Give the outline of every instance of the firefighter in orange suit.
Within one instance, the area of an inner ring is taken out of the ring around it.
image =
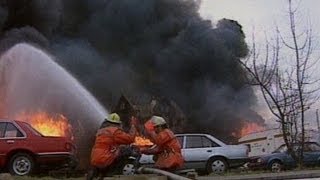
[[[181,153],[181,146],[179,142],[172,131],[168,129],[168,127],[166,122],[162,117],[156,116],[151,117],[151,122],[154,126],[154,128],[150,127],[152,128],[146,126],[146,129],[151,137],[151,140],[157,145],[156,148],[148,149],[143,149],[142,148],[141,153],[146,154],[153,154],[156,156],[155,161],[156,161],[155,166],[158,168],[169,171],[173,171],[177,169],[182,167],[184,163],[184,161],[183,157]]]
[[[118,114],[112,113],[105,119],[107,123],[105,127],[99,129],[96,135],[95,143],[92,149],[91,156],[91,167],[87,175],[87,180],[91,180],[96,176],[99,171],[106,171],[114,165],[118,161],[121,156],[119,146],[122,145],[128,145],[134,142],[136,131],[135,124],[131,122],[131,127],[129,133],[124,132],[121,127],[122,123]]]

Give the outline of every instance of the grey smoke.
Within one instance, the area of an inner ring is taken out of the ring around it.
[[[247,47],[241,26],[235,21],[225,19],[213,23],[200,17],[198,11],[200,1],[190,0],[72,0],[65,1],[60,0],[8,0],[1,3],[0,13],[8,14],[0,19],[1,31],[1,38],[0,47],[4,46],[3,42],[10,42],[5,45],[14,44],[12,39],[37,43],[36,39],[40,40],[38,46],[42,47],[58,58],[56,60],[78,78],[99,100],[106,107],[110,109],[122,93],[132,96],[137,94],[164,97],[177,103],[186,114],[190,127],[186,126],[184,131],[193,131],[210,132],[218,136],[225,138],[239,129],[241,121],[255,121],[262,124],[264,120],[250,109],[255,103],[253,91],[245,82],[245,72],[237,62],[238,59],[247,56]]]

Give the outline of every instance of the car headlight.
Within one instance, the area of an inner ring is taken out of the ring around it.
[[[260,159],[257,159],[257,163],[262,163],[263,162],[262,158],[258,158]]]

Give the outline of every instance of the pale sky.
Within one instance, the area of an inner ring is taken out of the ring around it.
[[[255,32],[259,35],[263,36],[264,32],[272,30],[275,24],[279,25],[280,27],[286,25],[287,21],[287,13],[288,5],[287,0],[203,0],[200,9],[200,13],[204,18],[213,20],[214,24],[218,20],[223,18],[227,18],[231,19],[236,20],[243,26],[243,29],[247,36],[250,37],[252,32],[253,26],[255,27]],[[301,17],[305,20],[309,16],[314,30],[314,34],[318,36],[320,29],[320,0],[292,0],[295,2],[299,2],[299,9]],[[303,21],[298,23],[304,23]],[[262,40],[262,37],[258,38]]]
[[[203,18],[212,20],[215,23],[222,18],[226,18],[236,20],[241,24],[246,35],[249,46],[251,41],[251,36],[254,26],[254,31],[256,35],[256,40],[261,43],[263,43],[265,33],[269,35],[274,29],[276,23],[281,29],[288,27],[288,0],[202,0],[202,3],[200,7],[200,13]],[[314,37],[320,39],[320,0],[293,0],[293,2],[298,2],[299,6],[299,12],[297,20],[297,26],[306,27],[306,20],[310,19],[312,26]],[[270,123],[274,122],[274,117],[266,111],[264,106],[264,111],[258,112]],[[314,119],[315,116],[314,111],[309,110],[308,117]],[[320,47],[318,44],[318,47],[314,53],[320,55]],[[312,109],[316,109],[320,107],[319,103]],[[261,98],[260,102],[264,100]]]

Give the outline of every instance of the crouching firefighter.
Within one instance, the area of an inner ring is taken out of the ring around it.
[[[128,145],[134,142],[136,132],[135,123],[131,122],[131,127],[129,133],[124,132],[121,126],[122,123],[118,114],[112,112],[105,120],[104,127],[99,129],[96,135],[95,143],[92,149],[91,156],[91,160],[90,162],[91,166],[87,175],[87,180],[91,180],[98,174],[102,175],[101,178],[103,178],[104,174],[109,171],[117,167],[117,166],[123,157],[122,151],[120,149],[121,145]]]
[[[150,155],[154,153],[155,159],[154,157],[155,163],[156,161],[155,166],[160,169],[168,171],[174,171],[183,166],[184,162],[183,155],[182,157],[181,150],[181,146],[178,140],[175,136],[173,132],[169,129],[165,120],[161,117],[157,116],[153,116],[150,121],[145,124],[145,127],[147,131],[151,137],[151,140],[156,144],[156,148],[147,149],[143,149],[142,148],[141,153]]]

